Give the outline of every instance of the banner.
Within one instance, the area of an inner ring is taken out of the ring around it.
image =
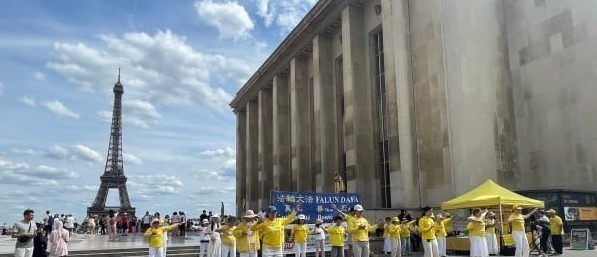
[[[304,214],[306,217],[305,222],[311,224],[315,223],[315,219],[320,219],[327,223],[332,223],[334,217],[338,215],[330,206],[335,203],[338,209],[347,210],[360,202],[360,196],[356,193],[326,193],[304,192],[272,191],[271,197],[273,204],[277,208],[279,215],[284,216],[288,215],[293,209],[297,202],[302,202],[302,206],[299,214]]]
[[[579,220],[584,221],[596,221],[597,219],[597,207],[579,207],[578,210],[578,214]]]
[[[589,245],[590,233],[589,229],[572,229],[571,232],[571,238],[570,245],[571,249],[576,250],[587,250]]]

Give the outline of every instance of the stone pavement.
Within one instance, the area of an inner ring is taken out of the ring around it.
[[[108,241],[106,236],[93,236],[77,234],[73,237],[69,243],[69,251],[84,251],[89,250],[112,249],[148,248],[147,243],[141,236],[122,236],[118,241]],[[186,237],[170,237],[169,246],[199,246],[199,238],[195,235],[191,235]],[[11,256],[7,254],[13,253],[16,240],[11,238],[8,236],[0,236],[0,256]],[[565,248],[564,253],[561,257],[597,257],[597,250],[577,251]],[[422,252],[417,252],[410,256],[417,257],[423,256]],[[448,255],[451,256],[465,256],[463,255]]]

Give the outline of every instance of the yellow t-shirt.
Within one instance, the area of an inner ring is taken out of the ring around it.
[[[275,218],[271,220],[267,218],[260,224],[258,224],[252,227],[252,230],[260,232],[264,246],[275,248],[279,248],[283,247],[285,226],[292,222],[296,215],[296,211],[292,211],[288,217],[284,218]]]
[[[485,223],[484,221],[480,221],[470,220],[467,225],[467,229],[469,233],[469,236],[473,236],[484,237],[485,235]]]
[[[447,218],[444,222],[445,229],[448,233],[449,232],[453,231],[453,223],[452,218]]]
[[[435,229],[436,237],[446,237],[447,235],[446,228],[445,226],[446,222],[451,221],[451,217],[450,219],[445,219],[439,222],[436,222],[437,225],[436,225]]]
[[[238,226],[236,226],[233,232],[234,236],[236,237],[237,249],[238,252],[255,252],[260,249],[260,236],[258,231],[252,231],[250,227],[249,228],[245,222],[241,222]],[[246,235],[245,233],[249,233],[251,235]]]
[[[393,224],[389,223],[391,224],[386,223],[384,226],[384,231],[382,237],[385,238],[389,238],[389,231],[388,231],[390,226]]]
[[[424,216],[419,219],[419,223],[418,224],[420,233],[423,240],[432,239],[436,239],[435,232],[435,221],[430,217]]]
[[[400,225],[400,236],[403,237],[410,237],[411,231],[410,226],[411,228],[412,223],[414,223],[414,221],[411,221]]]
[[[550,221],[550,225],[551,235],[564,235],[563,224],[562,220],[559,216],[555,215],[549,219]]]
[[[353,241],[357,241],[368,242],[369,240],[369,232],[372,232],[376,230],[378,226],[377,225],[371,226],[367,220],[365,218],[361,217],[360,218],[354,217],[354,222],[351,224],[349,224],[349,230],[352,234],[352,239]],[[366,225],[364,229],[361,229],[358,227],[362,225]]]
[[[236,227],[234,226],[224,225],[220,230],[220,232],[222,236],[222,244],[226,246],[234,246],[236,243],[236,239],[233,232]]]
[[[149,246],[151,247],[158,248],[163,246],[164,245],[163,238],[163,234],[174,229],[178,227],[178,224],[174,224],[174,225],[158,227],[158,228],[151,227],[145,231],[144,236],[149,238]]]
[[[353,215],[347,214],[346,216],[345,214],[345,219],[347,224],[347,228],[351,228],[349,227],[354,226],[355,221],[356,223],[356,219]],[[348,232],[352,234],[350,231],[346,231]]]
[[[512,231],[526,232],[525,231],[525,226],[524,215],[520,214],[513,213],[509,216],[508,221],[508,222],[512,224],[511,227]]]
[[[295,224],[292,229],[294,242],[297,243],[306,243],[307,241],[308,233],[309,235],[310,231],[307,225],[308,224]]]
[[[486,219],[485,222],[486,232],[489,233],[495,234],[495,226],[496,222],[495,219]]]
[[[399,224],[390,224],[386,226],[387,230],[388,230],[388,234],[389,238],[394,239],[400,239],[400,236],[401,228]]]
[[[330,235],[330,244],[333,246],[344,246],[345,236],[345,229],[343,226],[339,226],[336,224],[334,224],[326,228],[326,230]]]

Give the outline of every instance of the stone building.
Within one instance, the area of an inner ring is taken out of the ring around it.
[[[342,176],[348,192],[360,192],[365,206],[371,208],[394,208],[438,205],[443,201],[464,192],[490,178],[513,190],[546,189],[597,189],[597,114],[597,26],[597,1],[587,0],[551,1],[541,0],[320,0],[242,88],[230,104],[237,118],[237,210],[268,206],[270,190],[333,192],[336,171]]]

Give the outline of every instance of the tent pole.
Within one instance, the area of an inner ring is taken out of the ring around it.
[[[500,234],[504,233],[503,232],[503,215],[502,206],[500,202],[499,206],[500,216],[500,224],[501,230],[500,228],[501,233]]]

